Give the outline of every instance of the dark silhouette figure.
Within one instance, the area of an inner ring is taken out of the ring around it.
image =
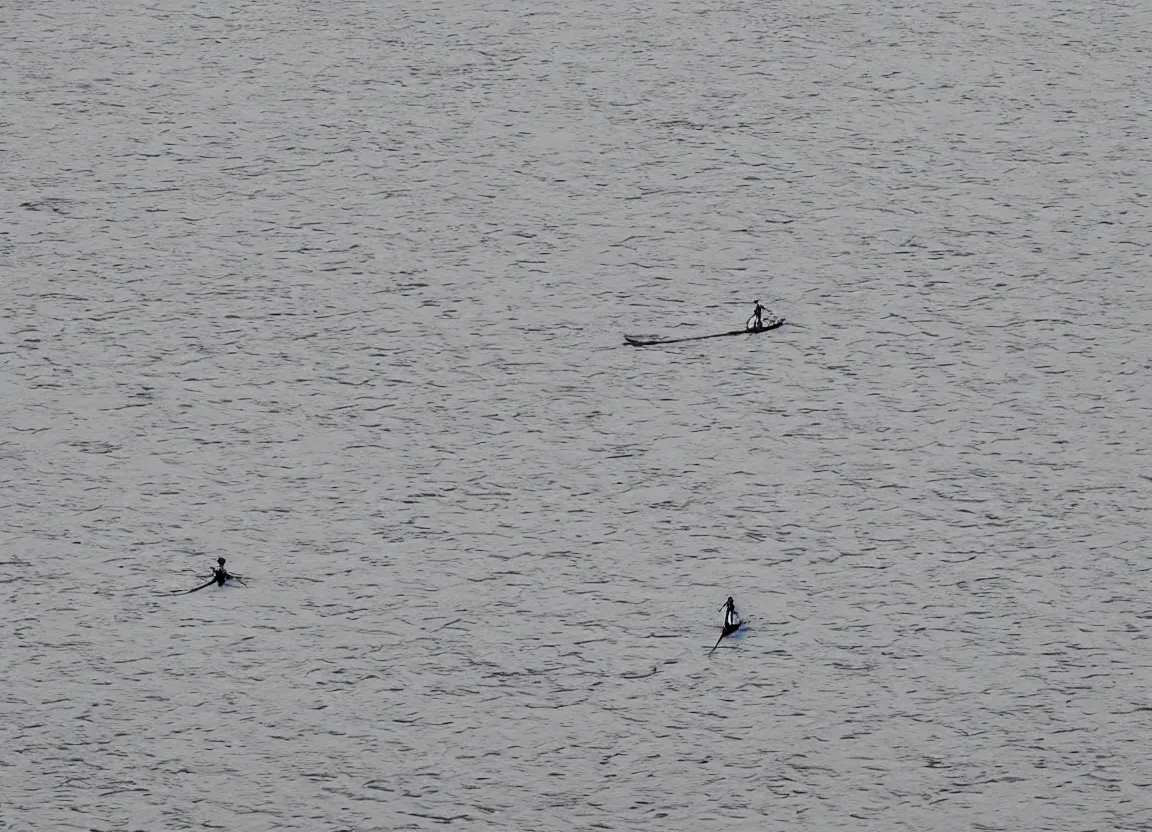
[[[725,612],[724,625],[726,635],[730,628],[735,629],[741,623],[735,608],[734,600],[730,595],[722,607]]]
[[[716,644],[712,649],[710,653],[716,649],[725,637],[729,636],[735,632],[741,627],[743,623],[736,612],[734,600],[730,595],[721,608],[725,614],[722,632]]]
[[[244,585],[242,576],[232,574],[227,571],[224,565],[226,561],[224,557],[217,557],[218,566],[213,568],[211,577],[203,584],[195,588],[184,591],[180,591],[176,594],[189,594],[200,590],[214,584],[223,587],[227,581],[234,580]]]
[[[233,577],[224,567],[225,561],[225,557],[220,557],[217,559],[218,567],[213,568],[213,579],[219,586],[223,586],[226,581]]]
[[[756,300],[754,311],[746,323],[746,329],[758,330],[763,328],[763,322],[762,318],[765,310],[758,299]]]
[[[754,334],[773,330],[785,324],[785,319],[769,311],[757,300],[752,314],[746,321],[744,329],[705,335],[698,335],[676,338],[669,338],[657,335],[624,335],[625,342],[636,347],[661,346],[724,337],[738,336],[744,334]],[[765,314],[769,315],[768,320],[764,320]]]

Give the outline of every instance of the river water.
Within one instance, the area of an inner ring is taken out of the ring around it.
[[[0,11],[0,599],[0,831],[65,830],[877,830],[1152,830],[1152,648],[1149,631],[1150,334],[1152,8],[1142,3],[820,2],[475,3],[7,0]],[[770,333],[640,350],[624,345],[623,333],[708,334],[741,327],[756,298],[791,323]],[[249,586],[184,595],[221,555]],[[750,623],[746,636],[711,653],[729,594]]]

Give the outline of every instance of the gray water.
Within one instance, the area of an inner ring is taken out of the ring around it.
[[[1152,10],[1147,4],[731,2],[451,4],[7,0],[0,11],[0,334],[0,830],[65,830],[878,830],[1152,830],[1152,646],[1149,642],[1149,387]],[[756,297],[791,324],[767,334],[637,350],[623,344],[623,333],[707,334],[741,327]],[[250,586],[183,595],[220,555]],[[710,654],[729,593],[750,623],[747,636]]]

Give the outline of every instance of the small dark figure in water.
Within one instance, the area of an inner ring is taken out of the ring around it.
[[[746,329],[758,330],[763,328],[763,322],[762,318],[765,310],[759,300],[755,300],[755,309],[746,324]]]
[[[187,594],[198,591],[214,584],[223,587],[227,581],[234,580],[244,585],[242,576],[229,573],[224,566],[225,562],[225,558],[219,556],[217,559],[218,566],[213,568],[211,577],[203,584],[193,589],[179,592],[176,594]]]
[[[733,598],[730,595],[722,608],[725,612],[724,625],[723,624],[724,636],[734,631],[739,627],[741,622],[736,612]]]
[[[710,652],[710,654],[716,650],[725,637],[732,635],[742,626],[742,622],[736,612],[734,600],[730,595],[724,604],[721,608],[725,613],[724,622],[722,632],[716,643]]]

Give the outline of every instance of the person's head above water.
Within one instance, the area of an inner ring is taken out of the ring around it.
[[[217,557],[217,561],[220,566],[223,566],[225,562],[225,558],[221,557]]]

